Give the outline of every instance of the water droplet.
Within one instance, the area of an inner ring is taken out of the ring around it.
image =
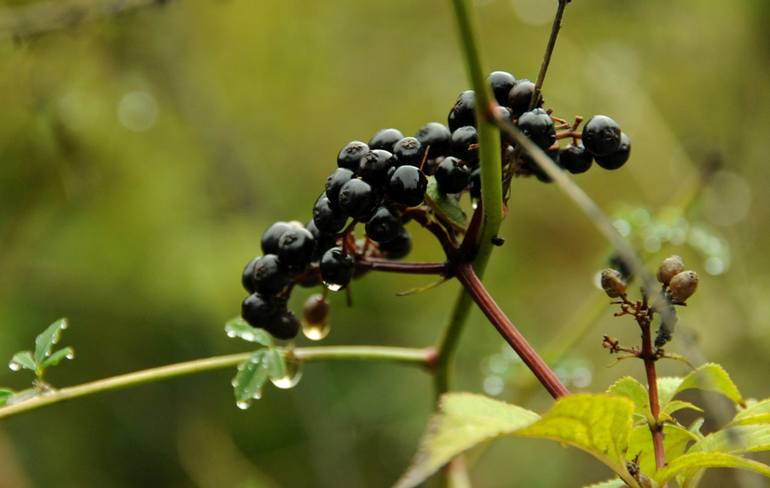
[[[472,202],[472,209],[475,210],[477,209],[479,204],[477,199],[473,199]]]
[[[226,335],[230,338],[234,338],[238,335],[237,334],[233,329],[229,329],[226,331]]]
[[[499,376],[494,375],[490,375],[485,378],[483,384],[483,388],[485,393],[489,395],[495,396],[500,395],[503,391],[505,384],[504,380]]]
[[[258,400],[262,397],[262,391],[260,390],[258,390],[254,392],[251,399]]]
[[[343,285],[330,283],[324,282],[324,285],[329,291],[336,292],[340,291],[343,287]]]
[[[66,320],[62,322],[60,326],[60,330],[63,330],[67,329],[68,325],[68,323]]]
[[[15,361],[11,361],[8,365],[9,369],[10,369],[13,371],[18,371],[22,368],[21,364]]]
[[[238,384],[238,380],[234,377],[231,381],[230,383],[232,387],[236,387]]]
[[[251,401],[250,400],[247,400],[243,401],[238,401],[237,400],[236,405],[239,409],[244,410],[248,409],[251,405]]]
[[[315,341],[319,341],[325,338],[329,333],[331,328],[328,322],[317,324],[304,321],[302,323],[302,330],[305,337],[311,340]]]
[[[283,389],[290,389],[296,386],[299,382],[302,376],[301,363],[291,355],[287,355],[285,359],[286,372],[282,377],[276,378],[271,378],[272,384],[278,388]]]
[[[75,354],[74,352],[70,352],[65,355],[65,358],[69,360],[73,360],[75,358]]]

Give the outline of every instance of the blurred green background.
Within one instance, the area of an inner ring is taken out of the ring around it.
[[[448,1],[311,1],[179,0],[36,35],[20,35],[68,2],[5,1],[0,13],[0,359],[30,346],[36,334],[60,315],[72,322],[61,344],[75,346],[78,358],[51,371],[49,381],[61,386],[177,361],[247,350],[248,345],[226,338],[221,326],[239,312],[241,267],[257,252],[260,232],[274,220],[309,219],[311,206],[343,143],[391,126],[411,135],[427,121],[443,121],[457,93],[468,87]],[[723,363],[748,398],[770,396],[769,210],[770,58],[770,4],[766,1],[576,0],[570,5],[545,87],[546,105],[565,118],[607,112],[620,123],[633,141],[632,161],[619,172],[596,169],[575,178],[632,236],[646,258],[677,252],[701,275],[701,289],[682,313],[682,328],[669,349]],[[309,364],[299,385],[289,392],[271,388],[246,412],[235,408],[229,383],[232,369],[94,396],[0,422],[0,486],[338,487],[389,486],[407,465],[433,405],[431,378],[419,371],[387,364]],[[493,294],[536,347],[551,350],[577,329],[579,337],[557,364],[574,390],[601,391],[621,375],[642,376],[641,365],[624,362],[612,368],[599,340],[604,333],[635,343],[638,334],[631,320],[614,320],[605,306],[582,332],[597,296],[594,279],[610,251],[586,218],[553,186],[522,178],[514,182],[509,216],[502,227],[507,244],[494,254],[486,279]],[[325,344],[429,345],[445,326],[457,286],[451,283],[419,295],[397,298],[394,293],[427,283],[427,278],[372,274],[353,285],[354,308],[345,308],[343,296],[334,296],[333,329]],[[608,478],[611,473],[586,455],[548,442],[505,440],[471,456],[476,486],[576,486]],[[478,0],[486,67],[507,70],[522,78],[536,78],[556,2],[540,0]],[[540,410],[550,401],[538,388],[521,392],[526,373],[511,357],[492,328],[474,310],[456,362],[458,389],[485,392]],[[414,259],[437,259],[441,250],[416,228]],[[706,160],[721,153],[722,167],[704,188],[696,183]],[[29,378],[5,368],[0,385],[23,389]],[[728,486],[737,479],[726,473],[711,473],[706,486]],[[685,374],[685,365],[663,362],[663,374]],[[310,291],[302,290],[291,299],[295,311]],[[108,2],[79,0],[93,12]]]

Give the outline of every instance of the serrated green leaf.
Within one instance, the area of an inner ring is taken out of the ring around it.
[[[662,407],[660,413],[660,417],[662,420],[666,420],[670,419],[672,414],[678,411],[686,409],[693,410],[699,412],[704,412],[701,408],[689,402],[678,400],[672,400],[666,404]]]
[[[628,460],[634,460],[638,457],[637,463],[643,473],[651,474],[655,472],[656,467],[652,435],[648,425],[636,426],[629,437],[629,444],[626,456]],[[663,428],[664,438],[664,450],[667,461],[673,460],[685,453],[689,444],[700,440],[693,433],[679,426],[670,424],[665,424]]]
[[[40,334],[36,337],[35,342],[34,361],[35,359],[36,364],[42,364],[45,359],[50,355],[51,349],[60,339],[62,331],[68,327],[67,319],[63,318],[56,321],[49,326]]]
[[[516,430],[537,421],[539,417],[536,413],[519,407],[479,395],[463,393],[450,393],[441,397],[438,413],[433,416],[421,441],[419,449],[409,469],[396,484],[396,488],[407,488],[417,486],[450,460],[464,451],[482,442]]]
[[[689,389],[698,389],[706,391],[711,391],[719,393],[731,400],[736,404],[743,404],[743,399],[738,389],[722,366],[715,363],[707,363],[693,371],[683,378],[660,378],[658,382],[660,402],[662,406],[671,401],[675,395]]]
[[[260,397],[261,393],[262,387],[268,378],[268,370],[264,362],[265,350],[258,350],[249,359],[238,366],[238,371],[233,380],[232,384],[236,401],[240,406]]]
[[[18,371],[20,369],[26,369],[36,371],[37,365],[30,351],[21,351],[14,355],[9,363],[9,367],[14,371]]]
[[[761,401],[754,401],[749,403],[746,408],[739,409],[735,416],[731,422],[731,425],[742,425],[766,423],[770,423],[770,399],[765,399]]]
[[[265,330],[252,327],[241,318],[237,317],[228,321],[225,325],[225,331],[228,337],[235,338],[237,337],[247,341],[257,343],[267,347],[273,346],[273,340],[269,333]]]
[[[70,347],[66,347],[56,351],[46,358],[40,366],[43,370],[51,366],[55,366],[59,364],[62,360],[67,359],[74,359],[74,350]]]
[[[638,381],[630,376],[626,376],[618,380],[608,388],[607,393],[625,397],[631,400],[634,404],[636,413],[641,415],[651,420],[651,414],[650,410],[648,393],[646,387]]]
[[[628,485],[619,478],[614,478],[616,479],[611,479],[603,482],[595,483],[590,485],[586,485],[582,488],[627,488]]]
[[[16,393],[12,390],[4,388],[0,388],[0,407],[6,404],[15,394]]]
[[[270,379],[279,379],[285,377],[287,374],[287,368],[284,356],[279,350],[271,348],[265,351],[264,360],[265,367],[267,368]]]
[[[663,468],[656,473],[654,478],[657,483],[661,485],[676,476],[682,474],[686,479],[696,475],[701,469],[710,468],[732,468],[745,469],[753,471],[770,478],[770,466],[732,454],[717,452],[696,452],[694,453],[688,453],[670,462]]]
[[[770,450],[770,425],[766,424],[754,424],[750,425],[741,425],[731,426],[710,434],[705,437],[692,446],[689,452],[698,452],[702,451],[715,452],[724,452],[736,454],[748,452],[753,452],[766,451]]]
[[[440,192],[436,181],[434,177],[428,178],[428,184],[426,192],[426,201],[432,208],[436,214],[439,214],[447,220],[460,227],[465,228],[467,218],[461,207],[456,199]]]

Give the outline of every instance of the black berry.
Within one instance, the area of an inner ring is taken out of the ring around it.
[[[517,123],[522,132],[541,148],[546,149],[555,143],[556,139],[556,131],[552,120],[545,110],[538,108],[531,111],[523,113],[519,118]]]
[[[365,154],[369,152],[369,146],[361,141],[352,141],[345,145],[340,151],[337,158],[337,163],[339,167],[349,169],[353,171],[357,171],[359,166],[359,161]]]
[[[470,185],[469,190],[471,198],[476,199],[481,198],[481,173],[480,168],[477,168],[472,171]]]
[[[313,221],[318,230],[324,233],[333,234],[340,231],[345,225],[348,216],[340,210],[338,206],[333,206],[326,193],[320,195],[313,207]]]
[[[510,73],[503,71],[494,71],[489,75],[488,80],[491,86],[495,99],[499,105],[504,106],[508,104],[508,96],[516,81],[515,77]]]
[[[315,244],[314,236],[306,228],[292,228],[283,233],[278,243],[278,256],[283,264],[294,271],[302,270],[311,260]]]
[[[387,180],[388,171],[391,167],[396,165],[396,161],[392,153],[386,150],[376,149],[370,151],[360,160],[359,171],[359,175],[366,181],[374,185],[379,185]]]
[[[354,218],[359,219],[369,216],[374,209],[376,198],[371,186],[367,183],[359,179],[352,179],[341,188],[339,196],[339,204],[341,209],[347,214]]]
[[[578,145],[568,144],[568,145],[560,149],[559,160],[562,167],[571,173],[576,174],[584,173],[591,167],[593,159],[592,155],[585,149],[583,145]]]
[[[400,140],[394,145],[393,152],[398,166],[407,165],[419,166],[421,162],[424,152],[423,146],[417,138],[413,137],[405,137]]]
[[[449,154],[451,133],[445,125],[437,122],[429,122],[417,131],[415,137],[428,152],[428,158],[435,158],[439,156],[444,156]]]
[[[396,202],[404,205],[408,207],[416,206],[423,202],[425,192],[427,188],[427,177],[416,167],[407,165],[399,167],[391,176],[388,189],[388,195]]]
[[[256,289],[253,278],[254,274],[254,267],[256,263],[260,258],[259,256],[253,258],[247,263],[242,272],[242,280],[241,282],[244,289],[251,293],[255,293]]]
[[[278,256],[273,254],[267,254],[258,259],[254,264],[252,278],[255,290],[262,294],[270,295],[277,294],[289,284],[290,278],[282,266]]]
[[[342,186],[354,177],[354,172],[347,168],[338,168],[327,178],[325,190],[326,195],[333,207],[338,207],[338,200],[339,192]]]
[[[354,262],[352,257],[344,253],[341,247],[334,247],[327,250],[322,257],[320,261],[320,271],[322,279],[327,286],[332,286],[339,289],[343,288],[348,285],[353,275],[354,269]]]
[[[478,148],[471,149],[470,146],[478,143],[478,136],[476,128],[472,126],[465,126],[459,128],[452,133],[451,144],[453,155],[467,162],[474,162],[478,160]]]
[[[336,233],[328,233],[320,231],[313,220],[309,221],[305,228],[314,236],[315,244],[313,254],[313,260],[318,260],[327,249],[336,245]]]
[[[404,227],[401,226],[395,238],[387,242],[381,243],[379,244],[380,249],[387,258],[392,259],[399,259],[408,255],[412,248],[411,238],[408,232]]]
[[[517,80],[515,84],[508,94],[508,101],[507,106],[511,108],[512,114],[514,117],[518,117],[529,110],[530,101],[535,90],[535,84],[529,80],[525,79]],[[541,107],[543,104],[542,94],[535,105],[535,107]]]
[[[269,327],[266,327],[266,330],[277,339],[286,340],[290,340],[297,336],[300,329],[300,322],[292,311],[286,310],[278,317],[270,323]]]
[[[540,181],[546,183],[552,182],[552,178],[527,154],[522,154],[521,159],[522,163],[521,168],[533,175]],[[561,166],[559,159],[560,153],[558,149],[546,151],[546,155],[558,166]]]
[[[292,225],[287,222],[280,221],[274,223],[264,231],[261,237],[261,247],[264,254],[276,254],[278,251],[278,242],[282,234],[286,231],[292,228]]]
[[[381,206],[376,210],[374,214],[365,225],[365,230],[368,237],[377,242],[386,242],[396,237],[401,226],[401,224],[397,216],[392,213],[387,207]]]
[[[458,97],[448,116],[448,128],[453,132],[461,126],[476,126],[475,108],[475,94],[473,90],[468,90],[461,93]]]
[[[611,118],[603,115],[597,115],[590,118],[585,124],[582,133],[582,142],[586,149],[595,156],[602,156],[607,155],[617,150],[621,144],[621,130],[619,125]]]
[[[378,149],[385,150],[389,152],[393,152],[393,148],[396,143],[404,137],[402,133],[399,130],[392,128],[382,129],[375,134],[370,140],[368,144],[370,149]]]
[[[443,193],[458,193],[464,190],[469,184],[471,176],[471,172],[469,168],[463,165],[459,159],[450,156],[445,158],[439,165],[436,171],[435,176],[439,191]]]
[[[242,303],[241,310],[241,315],[244,320],[252,326],[262,328],[268,329],[273,322],[286,310],[286,301],[276,297],[254,293],[245,298]]]
[[[617,169],[624,165],[629,159],[631,147],[629,139],[625,133],[621,133],[621,139],[619,147],[614,151],[605,155],[595,157],[597,164],[604,169],[612,170]]]

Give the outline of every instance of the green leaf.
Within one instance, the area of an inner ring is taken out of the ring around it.
[[[21,369],[26,369],[36,371],[37,365],[30,351],[21,351],[14,355],[9,363],[9,368],[14,371],[17,371]]]
[[[36,337],[35,342],[34,360],[36,364],[42,364],[45,359],[50,355],[52,347],[59,341],[62,331],[68,327],[67,319],[63,318],[53,323],[40,334]]]
[[[686,454],[670,462],[663,468],[656,473],[654,478],[657,483],[661,485],[676,476],[683,474],[687,478],[697,474],[699,470],[706,468],[734,468],[745,469],[753,471],[770,478],[770,466],[732,454],[716,452],[697,452]]]
[[[584,486],[583,488],[627,488],[628,485],[619,478],[614,478],[616,479],[611,479],[606,481]]]
[[[750,402],[747,407],[739,410],[731,422],[731,425],[744,425],[762,423],[770,423],[770,398],[758,402],[754,401]]]
[[[638,381],[630,376],[626,376],[618,380],[608,388],[607,393],[625,397],[631,400],[635,406],[635,412],[643,416],[648,419],[652,419],[651,415],[647,388]]]
[[[6,404],[15,394],[16,393],[12,390],[4,388],[0,388],[0,407]]]
[[[59,364],[62,360],[67,359],[74,359],[74,350],[70,347],[66,347],[55,352],[46,358],[40,366],[43,370],[51,366],[55,366]]]
[[[287,374],[287,368],[284,356],[279,350],[273,348],[265,350],[264,361],[265,366],[271,379],[277,379],[284,378]]]
[[[257,343],[267,347],[273,346],[273,340],[269,333],[265,330],[252,327],[241,318],[237,317],[227,322],[225,326],[225,331],[228,337],[235,338],[237,337],[247,341]]]
[[[660,417],[662,420],[666,420],[670,419],[672,414],[678,411],[686,409],[693,410],[699,412],[704,412],[701,408],[689,402],[678,400],[672,400],[666,404],[662,407],[660,413]]]
[[[251,400],[261,398],[262,387],[268,378],[268,370],[265,364],[265,350],[260,350],[252,354],[250,358],[238,366],[238,371],[232,382],[236,401],[239,407],[243,408],[247,408]]]
[[[654,473],[656,469],[653,443],[651,431],[648,425],[634,427],[629,439],[629,444],[626,456],[628,460],[634,460],[638,457],[638,463],[642,472],[650,474]],[[689,444],[699,440],[697,436],[686,429],[672,424],[665,424],[663,428],[664,438],[664,449],[666,460],[669,461],[677,458],[685,453]]]
[[[743,403],[743,399],[738,389],[722,366],[715,363],[707,363],[693,371],[683,378],[660,378],[658,384],[660,401],[661,405],[665,405],[672,400],[675,395],[689,389],[698,389],[706,391],[712,391],[724,395],[735,403],[739,405]]]
[[[438,413],[433,416],[421,441],[419,449],[409,469],[395,485],[399,488],[405,488],[417,486],[454,457],[466,450],[482,442],[507,433],[511,433],[522,427],[533,423],[539,418],[536,413],[519,407],[479,395],[464,393],[450,393],[441,397]]]
[[[440,192],[436,181],[434,177],[428,178],[428,184],[426,192],[426,201],[432,208],[436,214],[444,218],[457,226],[464,228],[466,224],[466,216],[456,199]]]
[[[766,451],[770,450],[770,425],[766,424],[752,424],[750,425],[739,425],[728,427],[716,432],[709,434],[692,446],[689,452],[698,452],[702,451],[715,452],[724,452],[736,454],[740,453]]]

